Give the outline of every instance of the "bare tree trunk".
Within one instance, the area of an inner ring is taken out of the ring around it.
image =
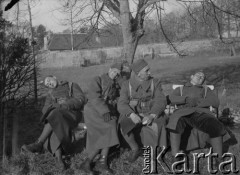
[[[230,24],[231,26],[230,21],[230,14],[227,14],[227,28],[228,34],[228,38],[232,38],[231,37],[230,29],[231,30]]]
[[[7,122],[5,114],[6,110],[5,112],[4,99],[2,98],[0,98],[0,115],[2,123],[2,142],[2,163],[4,164],[6,160],[6,136]],[[5,70],[3,68],[4,62],[4,35],[2,35],[3,38],[0,38],[0,40],[3,42],[0,42],[0,61],[2,65],[0,65],[1,66],[0,69],[1,73],[0,74],[1,78],[0,76],[0,94],[2,97],[3,89],[3,82],[5,81],[4,76],[5,75],[4,72],[1,71]],[[2,19],[3,6],[2,5],[2,0],[0,0],[0,19]],[[2,32],[5,32],[5,27],[4,25],[4,31]]]
[[[30,22],[31,36],[31,41],[32,51],[34,62],[33,74],[34,78],[34,93],[35,101],[37,104],[38,99],[37,90],[37,77],[36,66],[35,55],[34,40],[33,32],[32,21],[32,17],[30,4],[30,0],[28,0],[28,6],[29,18]]]
[[[127,0],[121,0],[120,3],[120,13],[121,11],[120,18],[122,27],[123,41],[123,53],[124,59],[130,61],[131,63],[133,59],[132,57],[132,53],[134,49],[133,44],[133,38],[131,30],[131,23],[130,18],[131,20],[131,15],[129,5],[129,1]]]
[[[235,38],[236,37],[237,39],[239,31],[239,25],[238,20],[239,19],[235,18],[236,32]]]
[[[71,49],[74,50],[74,46],[73,35],[73,9],[72,0],[70,0],[70,7],[71,5],[70,10],[70,16],[71,20],[70,18],[71,22]]]
[[[3,164],[6,162],[7,158],[7,112],[8,114],[7,108],[8,110],[7,105],[6,105],[4,106],[3,107],[3,117],[2,115],[3,119],[3,141],[2,139],[3,145],[3,153],[2,160]]]
[[[19,120],[20,110],[18,110],[18,108],[14,111],[13,116],[13,124],[12,128],[13,126],[12,131],[12,155],[15,155],[19,153],[18,146],[18,138],[19,124]]]
[[[142,18],[143,18],[142,14],[139,14],[139,18],[138,15],[136,18],[138,19],[133,19],[133,16],[132,18],[130,10],[129,5],[129,0],[121,0],[120,3],[120,13],[121,11],[120,18],[122,27],[123,41],[123,54],[124,58],[123,59],[127,60],[131,63],[133,63],[134,57],[138,43],[143,33],[137,33],[140,31],[142,32],[143,30],[143,24],[142,26],[143,21]]]

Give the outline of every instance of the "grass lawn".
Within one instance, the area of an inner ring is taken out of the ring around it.
[[[176,83],[176,84],[183,83],[189,80],[191,74],[197,70],[202,70],[206,72],[207,76],[207,84],[214,84],[221,102],[220,111],[224,108],[228,107],[232,108],[232,111],[239,111],[240,107],[240,75],[240,57],[207,57],[203,58],[199,57],[187,57],[185,58],[168,58],[155,60],[147,59],[150,65],[153,76],[160,78],[162,80],[163,90],[165,94],[171,93],[171,84]],[[60,173],[56,167],[54,162],[54,158],[49,154],[35,155],[24,155],[20,154],[9,159],[9,160],[4,166],[0,167],[0,172],[7,174],[70,174],[75,175],[83,173],[78,168],[79,164],[83,161],[86,156],[84,150],[83,152],[75,155],[69,159],[69,165],[70,167],[66,172]],[[107,72],[110,64],[103,65],[98,65],[87,67],[72,67],[60,69],[42,69],[40,73],[41,78],[47,75],[55,75],[57,78],[70,81],[77,82],[86,93],[88,85],[90,79],[105,72]],[[35,115],[26,115],[20,117],[20,128],[21,138],[19,138],[19,147],[24,143],[29,143],[35,141],[42,128],[38,124],[40,115],[39,111],[32,111]],[[113,154],[111,161],[111,166],[114,170],[115,174],[132,174],[136,175],[142,173],[143,163],[143,158],[139,158],[134,164],[130,165],[125,164],[123,160],[128,155],[128,151],[120,155]],[[232,133],[232,138],[223,147],[229,149],[227,150],[235,155],[238,169],[240,169],[240,142],[240,130],[237,125],[229,128]],[[207,170],[207,161],[202,160],[200,163],[200,170],[201,174],[209,174]],[[158,168],[160,174],[166,174],[160,166]],[[198,152],[208,152],[208,148],[195,151]],[[171,153],[168,152],[166,156],[167,156]]]

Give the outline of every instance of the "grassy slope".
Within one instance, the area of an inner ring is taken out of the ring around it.
[[[239,75],[240,71],[240,58],[214,57],[208,57],[204,58],[198,57],[192,58],[188,58],[178,59],[174,58],[151,60],[147,60],[152,68],[152,74],[156,77],[161,78],[164,85],[163,89],[166,95],[171,91],[170,84],[175,83],[184,83],[194,71],[202,69],[206,72],[208,77],[207,81],[211,82],[217,86],[219,90],[219,96],[221,100],[221,108],[228,106],[238,110],[240,105],[239,99],[240,93],[238,90],[240,83]],[[38,156],[28,155],[19,155],[13,158],[4,168],[6,174],[16,173],[20,171],[33,173],[33,172],[54,174],[58,173],[52,157],[48,154]],[[94,66],[83,68],[48,69],[41,70],[41,76],[43,77],[50,74],[55,75],[60,79],[65,79],[76,82],[86,91],[89,80],[93,77],[107,71],[109,66],[108,64],[104,65]],[[35,140],[34,135],[36,138],[41,130],[35,128],[39,127],[36,122],[40,119],[35,115],[34,118],[28,115],[28,124],[25,129],[26,118],[22,118],[21,128],[20,132],[22,136],[19,141],[19,145],[25,143],[29,143]],[[119,159],[113,159],[111,165],[115,170],[116,174],[135,174],[140,174],[142,167],[142,159],[140,158],[137,162],[130,166],[124,164],[122,160],[126,157],[127,153],[123,154]],[[240,163],[239,146],[240,136],[238,128],[231,131],[235,134],[236,140],[232,139],[226,146],[230,146],[229,151],[234,153],[237,157],[237,162]],[[78,154],[72,158],[71,167],[65,174],[81,174],[77,167],[83,159],[85,155],[84,154]],[[200,168],[203,172],[203,174],[207,174],[206,161],[201,163]],[[227,89],[226,94],[222,96],[223,84]],[[161,173],[163,173],[162,169],[159,169]],[[32,123],[33,128],[29,127]],[[207,151],[205,150],[197,150],[200,151]]]

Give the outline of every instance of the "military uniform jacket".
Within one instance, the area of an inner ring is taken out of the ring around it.
[[[55,152],[61,144],[65,152],[70,151],[72,140],[72,131],[78,124],[82,118],[82,112],[83,106],[85,102],[85,96],[78,84],[74,83],[69,87],[69,82],[63,81],[65,82],[59,82],[58,86],[50,91],[47,95],[46,99],[45,104],[42,111],[43,113],[42,121],[47,122],[52,126],[53,130],[52,134],[45,143],[45,146],[50,152],[55,153]],[[65,104],[67,105],[68,109],[62,108],[58,104],[58,99],[65,98],[66,100]]]
[[[212,90],[208,88],[206,92],[204,86],[193,86],[193,85],[189,83],[185,84],[185,85],[182,90],[182,95],[180,88],[177,88],[173,91],[172,95],[169,96],[170,100],[173,105],[177,105],[178,109],[174,111],[174,113],[169,117],[169,121],[167,127],[168,128],[174,130],[176,129],[176,126],[178,121],[181,117],[190,115],[196,112],[209,114],[209,117],[215,117],[213,113],[210,111],[209,107],[211,106],[215,108],[219,107],[219,101],[217,97],[213,92]],[[194,128],[189,132],[191,132],[188,136],[186,143],[184,143],[186,147],[184,149],[188,150],[192,150],[198,148],[204,148],[206,144],[206,142],[209,142],[209,135],[195,128]],[[198,105],[195,107],[188,107],[186,103],[186,97],[197,97],[198,99]],[[223,137],[223,141],[225,141],[229,139],[230,135],[224,130],[222,131]]]
[[[176,88],[173,92],[169,97],[170,100],[172,105],[177,105],[178,109],[174,111],[170,118],[167,128],[175,130],[176,128],[177,123],[180,117],[189,115],[195,112],[204,113],[206,113],[213,117],[214,117],[214,114],[210,111],[209,107],[211,106],[215,108],[219,107],[219,101],[217,97],[213,92],[212,90],[208,88],[206,92],[204,86],[193,86],[192,84],[188,83],[186,84],[185,84],[182,90],[182,95],[180,88]],[[198,98],[198,105],[195,107],[188,107],[186,103],[186,98],[188,97],[194,97]]]
[[[159,117],[163,112],[166,106],[166,98],[162,91],[161,85],[159,80],[155,78],[152,78],[148,80],[141,83],[140,83],[134,78],[129,79],[131,80],[125,81],[122,85],[122,87],[120,93],[120,97],[118,101],[118,110],[120,114],[120,118],[119,121],[124,132],[125,129],[127,133],[129,131],[136,125],[131,121],[129,117],[131,113],[135,113],[140,114],[140,113],[151,114],[155,114]],[[133,100],[133,99],[138,101],[138,105],[134,108],[130,105],[131,100]],[[145,110],[143,112],[141,102],[143,102],[146,106],[145,105]],[[125,119],[125,122],[127,118],[129,120],[128,121],[121,124]],[[151,88],[152,84],[153,83],[154,88]],[[153,91],[152,93],[152,89],[154,89]]]
[[[44,114],[49,111],[49,107],[53,106],[53,105],[58,103],[58,99],[63,98],[67,99],[66,100],[66,104],[69,108],[69,110],[74,111],[81,111],[83,108],[83,106],[86,101],[85,95],[84,94],[82,90],[77,83],[72,83],[70,87],[69,83],[70,85],[70,82],[64,81],[60,81],[58,86],[56,88],[49,90],[49,92],[47,94],[44,106],[42,110],[43,115]]]

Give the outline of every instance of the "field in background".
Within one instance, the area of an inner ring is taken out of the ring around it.
[[[183,83],[187,81],[191,74],[197,70],[204,70],[207,75],[207,80],[208,84],[214,84],[217,88],[219,97],[221,101],[221,110],[226,107],[230,107],[236,110],[240,111],[240,75],[240,57],[200,57],[169,58],[159,59],[146,59],[150,65],[153,76],[162,79],[163,90],[165,94],[169,94],[171,91],[171,85],[174,83]],[[24,171],[37,174],[57,174],[58,171],[54,163],[54,158],[49,154],[35,156],[31,155],[20,155],[13,157],[3,169],[8,174],[16,174]],[[40,74],[41,78],[45,77],[47,75],[55,75],[59,79],[77,82],[82,88],[86,92],[90,80],[95,76],[107,72],[110,65],[110,63],[107,64],[84,67],[55,68],[50,69],[46,68],[41,70]],[[42,126],[38,124],[40,116],[39,112],[34,115],[28,114],[20,117],[21,124],[20,127],[21,138],[19,138],[19,147],[24,143],[32,143],[38,136]],[[114,157],[111,163],[111,167],[115,170],[115,174],[129,174],[129,172],[134,172],[131,174],[140,174],[142,169],[142,158],[130,166],[124,164],[123,160],[127,153],[125,153],[118,158]],[[236,156],[238,164],[236,166],[240,168],[239,164],[240,160],[239,150],[240,146],[240,131],[237,125],[236,128],[232,130],[233,134],[233,139],[224,146],[229,148],[229,152],[232,152]],[[79,165],[85,157],[85,153],[81,154],[78,154],[71,159],[70,169],[64,174],[81,174],[81,172],[78,168]],[[201,162],[200,166],[200,170],[203,170],[203,174],[208,174],[207,171],[206,162]],[[164,173],[159,166],[160,169],[159,173],[165,174]],[[201,151],[205,152],[208,150],[198,150],[197,152]]]
[[[60,51],[46,51],[38,55],[37,59],[41,62],[41,68],[49,68],[78,67],[92,65],[94,64],[97,65],[108,62],[111,62],[119,58],[123,55],[122,47],[107,47],[103,48],[88,50],[78,50],[70,51],[72,50]],[[210,55],[230,55],[229,51],[230,47],[225,45],[218,40],[196,40],[194,41],[189,41],[174,43],[174,45],[179,53],[186,56],[194,56],[199,55],[203,57]],[[152,58],[160,59],[168,57],[178,57],[178,55],[173,48],[172,48],[166,43],[154,43],[148,44],[138,45],[137,50],[136,48],[135,58],[142,58],[150,56]],[[236,52],[240,46],[236,44],[235,46]]]

